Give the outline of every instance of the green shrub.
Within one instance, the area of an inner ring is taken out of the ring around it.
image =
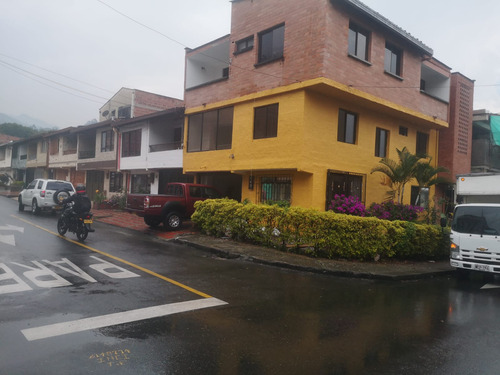
[[[338,258],[364,260],[371,260],[375,258],[416,259],[438,259],[446,257],[448,252],[446,233],[440,227],[403,221],[389,221],[371,217],[360,217],[335,213],[331,211],[324,212],[296,207],[283,208],[276,205],[256,205],[247,202],[243,204],[229,199],[217,199],[196,202],[195,206],[196,210],[191,220],[206,234],[220,237],[224,236],[239,240],[290,251],[307,253],[312,256],[328,258]]]

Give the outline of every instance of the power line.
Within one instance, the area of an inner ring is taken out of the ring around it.
[[[38,80],[35,78],[29,75],[33,73],[27,72],[28,74],[23,73],[20,69],[10,64],[4,62],[0,60],[0,65],[1,65],[10,70],[25,77],[41,84],[57,90],[62,92],[68,94],[96,103],[102,104],[102,102],[94,100],[93,99],[82,96],[69,91],[64,90],[58,87],[56,87],[45,82]],[[46,78],[40,77],[44,80]]]
[[[114,93],[111,91],[100,87],[87,82],[82,81],[75,78],[70,77],[66,75],[56,72],[50,70],[33,64],[14,57],[4,54],[0,52],[0,56],[3,56],[8,58],[25,64],[45,71],[50,73],[55,74],[60,76],[74,81],[88,86],[96,88],[100,90],[105,91],[109,93]]]

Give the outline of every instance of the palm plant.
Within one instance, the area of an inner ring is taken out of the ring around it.
[[[449,183],[449,180],[445,177],[438,175],[441,173],[449,173],[448,169],[444,167],[434,167],[430,164],[431,160],[424,162],[419,162],[416,166],[414,173],[414,177],[417,182],[419,189],[419,193],[417,197],[417,201],[413,204],[417,205],[421,195],[423,189],[428,188],[434,185],[442,183]]]
[[[391,191],[389,194],[390,197],[395,198],[398,204],[402,203],[404,196],[404,189],[406,184],[415,177],[415,171],[420,160],[424,158],[425,156],[416,155],[409,152],[405,146],[402,150],[396,149],[398,155],[398,159],[397,161],[387,158],[380,159],[380,164],[372,169],[371,173],[378,172],[385,174],[389,178]]]

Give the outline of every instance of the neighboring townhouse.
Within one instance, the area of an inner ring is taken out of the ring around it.
[[[484,109],[474,111],[473,116],[472,147],[472,157],[470,169],[461,173],[500,173],[500,114],[491,113]]]
[[[93,200],[97,191],[104,192],[108,199],[111,195],[121,193],[123,189],[123,175],[117,171],[117,137],[116,132],[113,128],[114,120],[106,120],[99,123],[77,127],[72,132],[77,135],[78,151],[78,156],[76,164],[76,171],[84,176],[88,196]]]
[[[28,142],[24,140],[20,140],[12,144],[11,164],[12,170],[12,176],[15,181],[25,181],[26,172],[26,168],[28,148]]]
[[[78,158],[78,137],[74,127],[70,127],[49,133],[45,136],[48,142],[48,162],[47,166],[48,170],[48,178],[69,181],[75,185],[79,183],[85,183],[85,172],[79,171],[76,169]]]
[[[219,184],[223,183],[227,190],[240,191],[241,198],[254,202],[287,201],[294,205],[325,209],[335,194],[357,196],[366,204],[383,201],[388,190],[388,182],[380,173],[370,173],[383,157],[397,159],[396,149],[407,147],[410,152],[429,155],[434,166],[438,163],[439,132],[448,128],[451,103],[450,92],[453,76],[448,66],[433,58],[433,50],[381,15],[356,0],[292,0],[285,2],[278,0],[233,0],[232,5],[231,34],[186,52],[185,102],[186,106],[184,172],[195,176],[197,182]],[[470,90],[474,81],[463,80]],[[405,194],[405,204],[410,202],[410,194]]]
[[[0,144],[0,175],[4,176],[6,177],[1,180],[9,184],[14,181],[15,181],[12,166],[12,156],[13,140],[8,140],[4,138]]]
[[[27,142],[27,150],[26,171],[25,182],[28,183],[35,179],[40,178],[48,178],[48,139],[43,136],[37,135],[24,140]]]
[[[182,100],[134,89],[122,88],[106,103],[99,109],[100,121],[118,119],[128,119],[142,116],[171,108],[179,107],[183,107],[184,103]]]
[[[189,182],[193,180],[192,176],[184,176],[182,169],[182,149],[184,114],[184,107],[177,107],[128,120],[114,121],[113,126],[119,135],[118,162],[117,169],[126,175],[126,188],[129,193],[165,193],[165,185],[169,182]]]

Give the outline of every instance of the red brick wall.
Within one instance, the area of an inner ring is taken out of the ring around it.
[[[185,95],[186,107],[191,107],[235,97],[276,87],[319,77],[325,77],[359,89],[395,103],[446,121],[448,113],[447,105],[420,93],[420,72],[422,61],[421,53],[402,39],[394,36],[367,19],[352,15],[349,10],[340,5],[334,5],[328,0],[287,0],[286,4],[281,0],[241,0],[232,4],[231,48],[230,55],[231,63],[229,80],[186,91]],[[285,41],[284,60],[256,67],[258,48],[258,33],[284,22],[285,24]],[[366,64],[347,56],[349,19],[367,28],[371,33],[370,64]],[[386,39],[404,50],[402,81],[384,73],[384,52]],[[254,34],[255,44],[253,50],[234,56],[234,42]]]
[[[469,173],[471,169],[472,118],[473,106],[474,82],[459,73],[453,73],[451,79],[449,128],[440,131],[439,136],[439,153],[438,164],[447,168],[451,171],[450,178],[454,182],[457,174]]]
[[[181,107],[185,105],[183,100],[173,98],[150,93],[138,90],[134,90],[134,94],[135,98],[134,103],[134,111],[133,116],[137,117],[145,115],[159,111],[177,107]]]

